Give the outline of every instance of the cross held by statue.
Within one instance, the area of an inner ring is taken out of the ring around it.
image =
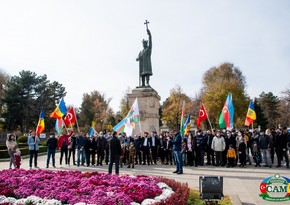
[[[148,30],[148,27],[149,21],[146,20],[144,24],[146,25],[146,29]]]

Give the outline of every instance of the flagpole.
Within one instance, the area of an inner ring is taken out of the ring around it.
[[[79,134],[80,132],[80,131],[77,118],[74,107],[73,106],[74,113],[76,120],[77,127],[78,131]]]
[[[213,131],[212,125],[209,118],[208,114],[205,107],[203,103],[202,104],[206,113],[208,117],[207,118],[210,125],[211,131]]]

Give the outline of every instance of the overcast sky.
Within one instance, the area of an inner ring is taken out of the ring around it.
[[[24,1],[2,0],[0,4],[0,68],[12,76],[18,75],[21,70],[30,70],[39,75],[47,74],[49,81],[58,81],[66,88],[67,94],[65,98],[66,104],[80,106],[83,94],[98,90],[112,100],[110,105],[115,111],[119,110],[120,101],[128,87],[135,88],[139,83],[138,63],[135,59],[142,48],[141,40],[147,37],[144,21],[148,18],[153,40],[152,62],[153,74],[149,83],[161,95],[161,104],[169,95],[170,90],[179,84],[186,94],[193,97],[201,88],[203,74],[212,67],[227,62],[232,63],[242,71],[246,78],[247,86],[247,92],[251,98],[258,97],[262,91],[273,92],[276,96],[281,96],[281,91],[290,87],[290,1],[286,0],[275,1],[263,0],[254,1],[250,0],[237,1],[229,0],[196,1],[192,0],[175,1],[171,0],[152,0],[140,1],[118,0],[114,1],[110,0],[101,1],[95,0],[46,0]]]

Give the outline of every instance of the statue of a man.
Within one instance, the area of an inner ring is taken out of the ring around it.
[[[141,51],[140,52],[136,60],[139,61],[139,78],[141,78],[141,82],[142,82],[141,86],[149,86],[150,75],[151,76],[153,75],[152,70],[151,61],[152,43],[152,38],[150,30],[147,27],[147,33],[149,37],[149,44],[148,46],[148,41],[143,39],[142,44],[143,42],[143,50]],[[145,81],[146,79],[146,83],[145,85]],[[140,80],[139,83],[140,85]]]

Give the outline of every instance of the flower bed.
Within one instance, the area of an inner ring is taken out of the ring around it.
[[[94,172],[84,173],[77,171],[59,171],[55,172],[46,170],[33,170],[16,169],[12,170],[6,170],[0,171],[0,203],[4,204],[13,201],[14,204],[58,204],[57,201],[61,204],[77,204],[81,202],[88,204],[102,204],[106,205],[117,204],[156,204],[160,205],[165,204],[186,204],[189,189],[186,184],[181,184],[172,180],[158,177],[138,176],[132,176],[124,175],[120,176]],[[2,197],[2,203],[1,200],[1,194],[6,197]]]
[[[33,170],[15,169],[13,170],[4,170],[0,172],[0,195],[3,195],[17,198],[26,198],[32,195],[49,199],[56,199],[60,201],[64,204],[75,204],[79,202],[94,204],[129,204],[133,201],[139,203],[148,198],[153,198],[163,192],[156,184],[159,182],[157,178],[141,176],[132,177],[128,176],[120,176],[97,173],[98,172],[86,173],[82,173],[78,171],[61,171],[55,172],[43,170]]]

